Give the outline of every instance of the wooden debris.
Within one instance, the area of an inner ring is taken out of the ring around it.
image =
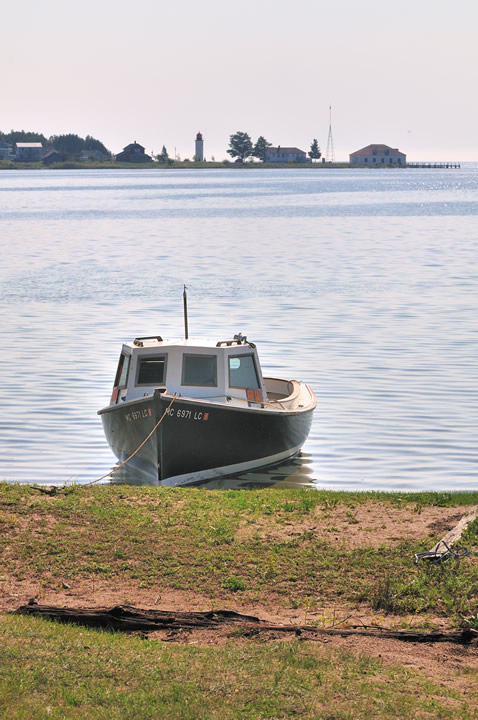
[[[267,634],[274,637],[292,633],[304,640],[317,640],[332,636],[344,637],[358,635],[420,643],[451,642],[461,644],[467,644],[478,641],[478,632],[471,629],[445,632],[439,631],[426,632],[415,630],[402,631],[376,627],[358,626],[347,628],[318,628],[314,626],[279,625],[263,621],[256,617],[225,610],[218,610],[206,612],[182,612],[138,609],[128,605],[119,605],[112,608],[86,609],[65,608],[36,605],[22,605],[14,612],[18,614],[33,615],[64,623],[74,623],[96,628],[132,633],[141,633],[145,634],[162,630],[191,632],[195,629],[214,630],[230,626],[232,631],[240,627],[244,636],[256,636],[260,634]]]
[[[45,495],[51,496],[55,496],[64,494],[66,495],[70,493],[75,489],[71,486],[48,486],[30,485],[29,487],[33,490],[35,490]]]
[[[438,552],[441,545],[443,551],[445,543],[450,548],[460,539],[463,533],[471,522],[478,516],[478,505],[476,505],[469,514],[463,517],[454,528],[449,531],[432,549],[430,552]]]
[[[46,487],[35,485],[31,485],[31,489],[35,490],[41,493],[41,494],[45,494],[51,496],[53,496],[57,494],[57,492],[61,489],[56,486],[44,486]]]
[[[84,609],[32,605],[24,605],[16,610],[16,614],[27,614],[40,616],[63,623],[76,623],[87,626],[129,632],[151,632],[164,629],[175,629],[214,628],[226,623],[260,623],[259,619],[253,616],[242,615],[233,611],[224,610],[203,612],[186,612],[151,610],[142,610],[126,605],[119,605],[112,608]]]
[[[468,556],[478,556],[478,552],[463,547],[457,546],[455,550],[453,547],[461,537],[463,533],[471,522],[478,517],[478,506],[475,506],[470,513],[462,518],[455,527],[450,530],[431,550],[425,552],[415,553],[415,561],[417,564],[421,561],[441,562],[451,557],[460,558]]]

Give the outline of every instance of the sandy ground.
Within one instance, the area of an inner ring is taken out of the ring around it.
[[[364,547],[396,546],[405,539],[412,541],[420,541],[428,536],[442,537],[457,524],[462,517],[470,512],[470,507],[441,508],[437,507],[427,507],[419,510],[412,507],[400,508],[380,503],[369,503],[351,508],[340,506],[329,511],[319,508],[299,522],[290,522],[272,531],[265,520],[262,528],[259,523],[243,526],[237,534],[237,540],[246,539],[257,533],[262,539],[272,542],[288,539],[306,532],[310,532],[327,542],[338,542],[347,550]]]
[[[276,624],[310,624],[318,621],[320,627],[330,627],[335,620],[336,626],[347,628],[364,626],[397,627],[403,619],[391,616],[381,617],[374,616],[366,607],[325,607],[313,613],[306,613],[302,610],[248,605],[237,605],[233,602],[218,604],[197,595],[155,588],[139,589],[134,585],[117,585],[112,581],[99,583],[83,582],[56,592],[50,591],[38,593],[38,587],[24,582],[18,588],[11,588],[9,598],[2,597],[2,610],[14,610],[34,596],[41,605],[90,608],[109,607],[119,604],[131,604],[138,608],[183,611],[204,611],[212,609],[227,609],[258,617],[263,620]],[[321,642],[331,648],[344,649],[356,655],[370,656],[388,665],[402,665],[412,672],[419,672],[430,680],[463,695],[475,692],[478,673],[478,641],[465,645],[448,642],[432,643],[405,642],[393,639],[355,635],[350,637],[326,636],[303,642]],[[237,635],[236,627],[224,625],[214,630],[194,629],[190,631],[168,631],[151,633],[148,637],[163,642],[212,647],[228,643],[243,644],[254,642],[289,642],[298,638],[294,635],[270,632],[249,636]],[[445,621],[434,618],[434,626],[448,629]]]

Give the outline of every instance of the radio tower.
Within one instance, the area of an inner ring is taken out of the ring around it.
[[[326,162],[335,162],[334,151],[334,147],[332,131],[331,116],[331,106],[329,106],[329,128],[327,145],[326,154]]]

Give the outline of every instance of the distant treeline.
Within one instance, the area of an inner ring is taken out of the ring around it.
[[[44,147],[50,146],[59,152],[67,154],[75,154],[80,153],[85,150],[98,151],[107,156],[112,155],[102,142],[89,135],[83,138],[75,134],[53,135],[47,138],[43,134],[34,132],[28,132],[23,130],[19,131],[12,130],[10,133],[4,133],[0,131],[0,142],[5,142],[13,145],[20,142],[41,142]]]

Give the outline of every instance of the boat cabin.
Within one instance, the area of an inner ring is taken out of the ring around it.
[[[242,406],[260,406],[268,401],[266,390],[255,345],[240,334],[230,340],[217,342],[189,339],[170,342],[163,340],[160,336],[137,338],[132,342],[123,345],[116,374],[110,406],[152,395],[157,388],[164,388],[170,394],[176,394],[180,397],[191,398]]]

